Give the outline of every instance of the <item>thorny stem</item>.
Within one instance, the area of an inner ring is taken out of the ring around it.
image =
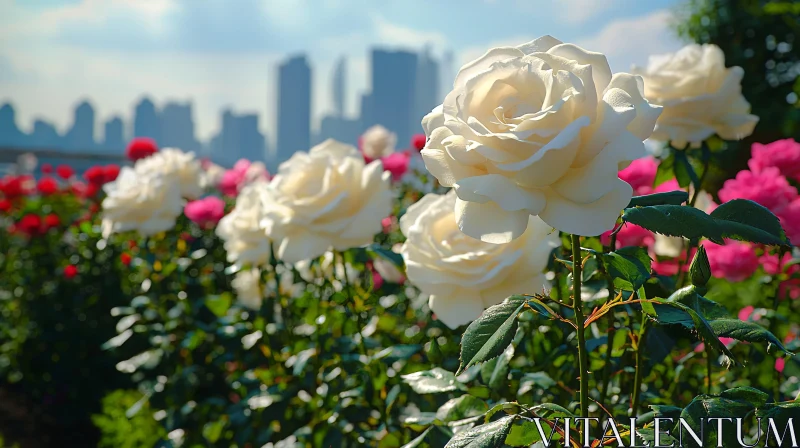
[[[580,235],[571,235],[572,249],[573,273],[573,307],[575,315],[575,322],[577,327],[580,380],[580,406],[582,418],[588,418],[588,356],[586,346],[584,322],[584,317],[582,309],[581,292],[582,270],[582,261],[580,247]]]
[[[641,388],[643,377],[643,370],[644,354],[643,347],[646,334],[647,320],[643,318],[637,340],[634,384],[631,411],[631,417],[636,417],[641,399]]]

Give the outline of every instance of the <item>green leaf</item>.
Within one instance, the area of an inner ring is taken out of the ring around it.
[[[621,289],[626,289],[634,291],[640,288],[650,277],[650,272],[651,260],[645,248],[639,247],[624,247],[613,252],[601,254],[601,257],[608,273],[614,280],[614,285]]]
[[[403,418],[401,422],[403,426],[408,427],[416,431],[420,431],[432,425],[437,421],[435,413],[431,412],[421,412],[421,413],[413,415]]]
[[[531,408],[537,415],[541,417],[550,419],[563,418],[569,417],[570,418],[575,418],[576,416],[565,408],[559,405],[552,403],[542,403]]]
[[[399,254],[391,250],[386,249],[377,244],[374,244],[368,248],[368,252],[372,252],[373,257],[378,256],[386,259],[391,262],[396,266],[404,270],[404,262],[401,254]]]
[[[746,402],[751,404],[756,408],[763,406],[769,398],[768,394],[752,387],[736,387],[722,392],[719,396],[722,398]]]
[[[647,308],[643,307],[646,313],[650,315],[657,323],[664,325],[681,325],[687,328],[694,330],[699,338],[704,342],[725,355],[733,362],[737,362],[732,352],[721,342],[709,323],[709,322],[694,310],[679,302],[671,302],[651,301],[652,308],[653,312],[648,312]]]
[[[658,205],[625,209],[623,213],[623,220],[640,226],[657,233],[670,236],[684,237],[691,240],[695,240],[705,237],[718,244],[723,244],[722,238],[714,220],[704,212],[693,207],[676,205]]]
[[[539,429],[534,421],[526,419],[520,419],[512,426],[508,436],[505,438],[505,444],[514,447],[528,447],[537,442],[542,441],[541,435]]]
[[[660,161],[658,165],[656,176],[654,182],[653,187],[656,187],[661,184],[674,178],[674,173],[675,157],[674,152],[676,151],[671,151],[668,157]]]
[[[456,434],[445,446],[445,448],[502,448],[505,440],[509,433],[515,418],[514,416],[506,416],[496,421],[473,428]]]
[[[471,323],[462,337],[459,373],[470,366],[487,361],[500,355],[511,343],[518,327],[517,316],[527,301],[523,296],[511,296],[500,304],[490,307],[476,320]]]
[[[688,307],[698,313],[704,318],[708,320],[712,319],[727,318],[729,314],[726,308],[720,304],[716,302],[701,296],[697,292],[697,287],[691,285],[675,291],[666,301],[680,303]]]
[[[683,408],[678,407],[674,406],[662,405],[650,405],[649,407],[652,409],[656,417],[663,418],[678,418],[683,410]]]
[[[407,444],[404,445],[400,448],[415,448],[421,445],[424,441],[428,434],[433,428],[434,427],[428,427],[424,432]]]
[[[481,377],[484,383],[494,390],[501,388],[506,381],[509,370],[508,366],[510,361],[513,357],[515,350],[513,344],[508,346],[504,352],[498,357],[484,363],[481,369]]]
[[[488,408],[485,402],[471,395],[462,395],[461,397],[455,398],[448,401],[439,408],[436,414],[436,418],[443,422],[447,422],[460,420],[471,417],[479,416],[485,414]]]
[[[232,303],[232,299],[230,294],[223,294],[219,295],[206,297],[205,304],[217,317],[224,317],[227,313]]]
[[[460,384],[456,382],[456,377],[453,373],[436,366],[434,369],[412,373],[402,376],[403,381],[411,386],[416,393],[423,394],[447,392],[458,389]]]
[[[787,244],[788,240],[778,218],[768,209],[750,200],[734,199],[718,206],[710,215],[713,219],[740,224],[746,227],[751,227],[767,233],[777,239],[780,243]],[[776,244],[774,243],[764,243],[767,244]]]
[[[675,157],[674,172],[680,187],[685,188],[692,184],[695,188],[699,188],[700,181],[698,175],[688,158],[685,151],[675,151]]]
[[[703,287],[707,284],[711,277],[710,265],[705,248],[701,245],[698,249],[690,265],[689,276],[692,285],[696,286]]]
[[[548,319],[555,320],[561,317],[558,313],[535,296],[513,296],[516,297],[522,297],[527,301],[526,304],[528,306],[535,312]]]
[[[706,424],[705,438],[703,446],[717,446],[716,425],[709,426],[703,421],[709,418],[743,418],[756,408],[753,404],[738,397],[734,398],[728,398],[720,396],[701,395],[694,398],[690,404],[683,409],[680,418],[693,429],[697,436],[701,434],[702,425]],[[685,446],[694,447],[699,447],[690,434],[682,427],[680,423],[676,423],[672,434],[679,438],[682,432]],[[723,446],[740,446],[727,444]],[[739,395],[735,391],[734,396]]]
[[[658,205],[680,205],[688,201],[689,197],[689,193],[682,190],[676,190],[674,191],[657,193],[633,197],[626,208],[651,206]]]
[[[745,322],[738,319],[718,319],[709,321],[711,328],[718,337],[726,337],[748,342],[766,342],[771,346],[775,346],[783,352],[792,355],[777,337],[769,331],[757,324],[752,322]]]
[[[202,434],[205,439],[212,443],[216,442],[222,434],[225,424],[225,420],[221,420],[213,422],[207,423],[203,426]]]

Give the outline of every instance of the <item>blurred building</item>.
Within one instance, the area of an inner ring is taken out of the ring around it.
[[[418,62],[418,56],[414,53],[403,51],[390,51],[374,49],[371,56],[371,84],[372,88],[366,110],[362,110],[362,127],[365,129],[375,124],[380,124],[397,134],[398,144],[403,145],[410,141],[412,134],[418,133],[418,126],[412,126],[416,113],[416,82]]]
[[[311,145],[310,125],[311,119],[311,69],[304,55],[292,57],[292,58],[280,65],[278,76],[277,132],[277,145],[274,162],[272,168],[286,160],[296,151],[307,151]]]
[[[338,61],[334,71],[332,82],[332,93],[334,108],[334,116],[339,117],[343,117],[345,113],[346,83],[346,57],[341,57]]]
[[[332,82],[332,98],[334,106],[334,111],[332,115],[326,116],[321,120],[320,129],[313,140],[312,144],[317,144],[327,139],[331,138],[335,140],[353,145],[357,145],[357,140],[361,132],[361,124],[359,119],[349,119],[345,117],[346,79],[346,59],[343,57],[338,61],[333,73]]]
[[[145,97],[135,106],[134,114],[133,133],[132,137],[148,137],[153,139],[160,144],[161,140],[161,125],[158,112],[154,104],[149,98]]]
[[[192,103],[188,102],[184,104],[175,102],[170,102],[165,105],[160,114],[160,120],[161,138],[158,142],[160,146],[177,148],[186,151],[199,151],[200,145],[195,136],[194,122],[192,116]]]
[[[456,73],[456,69],[454,66],[454,58],[452,50],[444,53],[442,60],[440,74],[440,89],[441,93],[440,104],[444,98],[452,89]]]
[[[74,117],[72,125],[64,137],[65,148],[69,150],[76,151],[93,150],[96,146],[94,137],[95,129],[95,113],[93,108],[88,101],[82,101],[76,108],[74,112]]]
[[[34,122],[33,130],[30,136],[30,146],[35,148],[56,149],[62,148],[63,144],[62,137],[53,124],[37,118]]]
[[[0,109],[0,145],[9,146],[21,146],[25,145],[26,135],[17,127],[15,110],[11,104],[4,104]]]
[[[102,146],[105,151],[113,153],[120,153],[124,150],[126,145],[124,137],[124,124],[121,118],[116,115],[105,122],[104,127],[104,137]]]
[[[412,133],[418,133],[422,132],[421,121],[424,116],[431,112],[432,109],[442,103],[443,98],[440,97],[439,90],[439,65],[431,55],[429,46],[419,57],[416,76],[416,85],[415,108],[412,118],[411,129]],[[399,140],[398,143],[401,147],[409,142],[408,140]]]
[[[212,139],[210,146],[211,157],[214,162],[227,166],[232,166],[238,159],[245,158],[252,161],[266,161],[266,140],[259,130],[259,120],[257,114],[248,114],[238,115],[229,110],[225,110],[222,115],[222,125],[219,134]]]

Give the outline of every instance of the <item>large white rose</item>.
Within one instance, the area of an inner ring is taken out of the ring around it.
[[[216,230],[217,235],[225,241],[224,246],[227,252],[228,261],[238,266],[251,265],[256,266],[268,263],[271,251],[269,240],[260,224],[262,217],[261,191],[266,189],[266,182],[258,182],[247,186],[239,193],[233,210],[219,221]]]
[[[256,268],[244,270],[238,271],[231,283],[231,285],[236,293],[238,303],[247,308],[253,310],[260,310],[263,299],[261,287],[261,276],[260,271]]]
[[[457,226],[454,217],[454,210],[457,199],[455,191],[451,191],[445,195],[428,194],[409,208],[400,221],[401,229],[407,239],[401,250],[406,266],[408,279],[424,293],[430,294],[429,305],[439,320],[452,328],[468,323],[478,317],[485,308],[499,303],[511,295],[521,293],[540,293],[547,282],[543,273],[553,249],[559,245],[559,233],[535,216],[528,216],[527,231],[509,244],[499,245],[479,241],[462,233]]]
[[[714,45],[691,44],[674,53],[651,57],[646,69],[634,68],[634,72],[643,75],[645,97],[652,103],[662,105],[664,109],[657,123],[652,139],[668,141],[677,148],[683,148],[689,143],[696,147],[704,140],[715,134],[724,139],[741,139],[751,134],[759,118],[750,114],[750,106],[741,93],[741,81],[745,71],[739,67],[726,68],[724,54],[720,48]]]
[[[393,197],[390,187],[390,173],[384,172],[380,161],[375,161],[367,165],[354,147],[329,139],[311,149],[308,153],[298,152],[280,166],[277,174],[266,188],[262,190],[262,204],[264,208],[262,224],[268,236],[276,243],[278,257],[286,262],[293,263],[322,255],[330,249],[343,250],[371,243],[375,234],[381,231],[383,218],[390,215]]]
[[[174,179],[157,171],[146,173],[139,173],[129,167],[123,167],[115,181],[107,184],[103,187],[106,195],[102,203],[102,230],[105,237],[113,233],[135,230],[144,236],[148,236],[171,229],[175,224],[177,217],[182,213],[183,202]]]
[[[642,142],[651,134],[660,109],[643,99],[641,78],[627,74],[612,75],[605,56],[546,36],[517,47],[495,48],[461,68],[444,103],[424,118],[422,123],[429,141],[421,153],[428,169],[442,185],[455,187],[458,197],[455,204],[455,219],[464,233],[487,242],[506,243],[524,234],[531,215],[537,215],[548,224],[564,232],[589,236],[598,235],[613,227],[619,213],[628,203],[632,195],[631,187],[617,177],[617,171],[646,153]]]
[[[182,197],[189,199],[197,199],[202,195],[203,191],[204,172],[200,163],[193,152],[185,152],[172,148],[165,148],[148,157],[137,161],[134,168],[137,173],[144,174],[158,172],[174,179]]]
[[[362,134],[360,141],[361,150],[366,157],[370,160],[376,160],[387,156],[393,153],[395,149],[397,139],[396,135],[380,125],[374,125]]]

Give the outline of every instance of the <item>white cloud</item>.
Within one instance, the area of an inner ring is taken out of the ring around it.
[[[586,22],[590,19],[612,8],[613,4],[611,0],[556,0],[555,10],[559,18],[564,22],[571,24],[581,24]],[[614,0],[619,3],[622,0]]]
[[[438,31],[432,31],[420,30],[396,24],[389,21],[379,14],[374,14],[372,17],[373,25],[378,42],[385,44],[408,47],[414,49],[419,49],[428,45],[439,49],[444,48],[447,43],[447,39],[444,34]]]
[[[644,16],[614,20],[610,22],[594,35],[580,38],[574,43],[590,50],[603,53],[607,56],[613,71],[628,72],[633,64],[641,65],[645,63],[650,55],[671,52],[680,48],[683,44],[675,35],[671,29],[672,14],[667,10],[657,10]]]

